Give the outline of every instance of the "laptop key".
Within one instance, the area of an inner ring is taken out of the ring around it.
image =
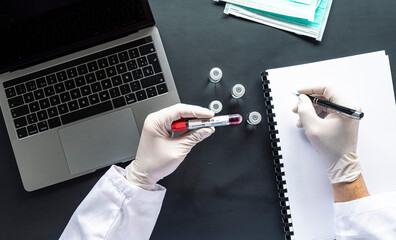
[[[23,95],[23,96],[25,103],[29,103],[33,101],[34,101],[34,97],[33,93],[29,92]]]
[[[111,98],[115,98],[120,96],[121,95],[120,91],[118,87],[116,87],[109,90],[109,91]]]
[[[67,102],[71,100],[71,97],[69,92],[65,92],[63,93],[62,93],[59,95],[62,103],[63,103]]]
[[[37,117],[35,113],[31,114],[30,114],[26,116],[27,120],[28,123],[31,124],[36,123],[38,121]]]
[[[41,111],[37,112],[37,116],[39,121],[42,121],[48,119],[48,115],[46,110]]]
[[[129,71],[131,71],[137,69],[138,67],[136,60],[130,60],[132,61],[128,61],[126,64]]]
[[[100,70],[96,72],[95,72],[97,80],[102,80],[106,78],[106,74],[104,70]]]
[[[27,127],[27,132],[28,130],[29,135],[33,135],[38,133],[38,129],[36,125],[37,124],[32,124],[34,125],[31,125]]]
[[[17,129],[17,134],[18,138],[23,138],[28,136],[28,133],[26,128],[24,126],[23,128]]]
[[[44,91],[41,89],[37,89],[39,90],[34,91],[34,95],[36,100],[38,100],[44,98]]]
[[[17,95],[14,87],[12,87],[5,89],[5,90],[7,98],[9,98],[13,97]]]
[[[155,87],[151,87],[146,89],[147,95],[149,98],[152,97],[156,96],[158,95]]]
[[[103,59],[99,59],[98,62],[99,68],[105,68],[109,66],[108,60],[105,58],[101,58]]]
[[[141,91],[136,92],[136,96],[139,102],[140,101],[141,101],[148,98],[147,97],[145,90],[141,90]]]
[[[64,81],[68,79],[65,71],[60,71],[62,72],[58,72],[56,75],[58,81],[61,82],[59,81]]]
[[[24,100],[22,96],[18,96],[13,98],[8,99],[8,101],[10,108],[13,108],[24,104]]]
[[[110,99],[110,96],[108,91],[106,90],[101,92],[100,91],[99,96],[101,101],[105,101]]]
[[[18,94],[22,94],[26,93],[26,88],[24,84],[19,84],[21,85],[18,85],[14,88],[16,88],[16,93]]]
[[[70,111],[74,111],[78,109],[79,109],[78,103],[77,100],[72,100],[74,101],[68,102],[68,106]]]
[[[105,112],[113,109],[113,107],[111,101],[107,101],[89,107],[72,112],[69,113],[61,116],[61,119],[63,124],[67,124],[79,120]]]
[[[121,77],[122,76],[116,76],[111,79],[113,86],[118,86],[122,84],[123,83]]]
[[[68,78],[74,78],[78,75],[77,70],[77,69],[73,67],[74,68],[71,68],[66,71],[67,73]]]
[[[161,68],[156,54],[154,53],[149,55],[148,54],[147,58],[149,62],[152,66],[154,70],[155,73],[157,73],[161,72]]]
[[[80,87],[86,84],[85,78],[81,76],[79,78],[78,76],[75,80],[76,86],[79,87]]]
[[[127,83],[132,81],[133,80],[132,76],[130,72],[128,72],[123,74],[122,75],[122,79],[124,83]]]
[[[110,79],[106,79],[107,80],[103,80],[101,83],[102,87],[104,90],[107,89],[108,89],[112,87]]]
[[[143,88],[145,88],[165,82],[164,78],[162,74],[159,74],[143,79],[140,81]]]
[[[93,94],[88,97],[88,98],[91,105],[92,105],[96,104],[100,102],[99,95],[97,94]]]
[[[66,91],[65,86],[63,82],[59,83],[54,85],[54,90],[55,88],[56,93],[58,93],[58,94],[63,92]]]
[[[99,69],[98,65],[96,61],[94,61],[87,64],[87,66],[89,71],[91,72],[95,71]]]
[[[50,129],[55,128],[59,126],[61,126],[61,121],[59,117],[56,117],[48,120],[48,125]]]
[[[119,61],[117,55],[111,55],[113,56],[109,56],[108,59],[110,65],[114,65],[119,63]]]
[[[112,100],[114,108],[118,108],[126,105],[126,102],[123,96],[116,98]]]
[[[80,108],[84,108],[88,106],[89,106],[89,102],[87,97],[82,97],[84,98],[78,99],[78,102],[80,106]]]
[[[116,75],[117,74],[116,69],[113,65],[112,67],[106,68],[106,72],[108,77],[111,77]]]
[[[163,94],[167,92],[168,92],[168,91],[167,87],[165,83],[164,83],[162,84],[161,84],[157,86],[156,86],[158,94]]]
[[[26,85],[27,91],[33,91],[37,89],[37,87],[35,81],[29,81],[31,82],[27,82]]]
[[[131,89],[133,92],[137,91],[141,89],[141,86],[139,81],[133,81],[135,82],[131,82],[130,85]]]
[[[15,119],[14,122],[15,128],[20,128],[26,126],[28,124],[25,116],[22,116],[22,117]]]
[[[51,106],[49,101],[48,98],[47,98],[40,100],[39,103],[41,109],[45,109]]]
[[[134,80],[137,80],[143,78],[143,71],[142,73],[141,69],[136,69],[138,70],[135,70],[132,72]]]
[[[49,97],[55,94],[55,90],[53,86],[49,86],[45,88],[44,87],[44,92],[46,97]]]
[[[137,59],[137,62],[139,67],[143,67],[147,65],[148,65],[148,63],[146,57],[144,56],[145,57],[141,57]]]
[[[53,106],[60,104],[61,101],[60,100],[59,96],[57,95],[50,97],[50,101],[52,107]]]
[[[125,96],[125,97],[127,104],[131,104],[136,102],[137,101],[136,97],[134,93],[132,93]]]
[[[38,88],[42,88],[47,86],[47,82],[44,77],[42,78],[40,78],[36,80],[36,83]]]
[[[77,99],[81,97],[81,94],[79,89],[77,88],[70,91],[70,92],[72,99]]]
[[[88,69],[86,65],[84,64],[82,65],[81,65],[77,67],[77,71],[79,75],[83,75],[88,73]]]
[[[22,105],[22,106],[12,109],[11,108],[11,113],[13,117],[14,118],[15,118],[25,115],[29,113],[29,109],[27,105]]]
[[[146,66],[148,67],[144,67],[143,70],[144,76],[146,77],[150,76],[154,74],[153,68],[150,66]]]
[[[98,82],[94,82],[96,83],[93,83],[90,85],[93,93],[96,93],[102,90],[101,84]]]
[[[64,114],[68,112],[69,112],[69,110],[66,103],[64,104],[62,104],[57,106],[59,114]]]
[[[74,80],[67,80],[69,81],[65,81],[65,86],[67,90],[70,90],[76,87],[75,82],[74,84]]]
[[[155,52],[155,49],[153,44],[151,43],[146,45],[145,45],[141,47],[139,47],[140,54],[143,56],[144,55],[145,55]]]
[[[85,75],[85,79],[88,84],[92,83],[96,81],[97,81],[96,77],[94,73],[90,73],[90,74]]]
[[[41,132],[45,131],[49,129],[48,125],[46,121],[42,121],[44,122],[38,122],[37,125],[39,132]]]
[[[117,65],[116,64],[117,73],[120,74],[125,73],[127,71],[127,67],[126,67],[125,63],[121,63]]]
[[[125,85],[120,86],[120,90],[122,95],[125,95],[131,92],[130,86],[127,84],[123,84]]]
[[[129,57],[127,52],[125,51],[118,54],[118,55],[120,62],[125,62],[125,61],[129,60]]]
[[[35,112],[40,110],[39,104],[36,100],[36,102],[33,102],[28,105],[30,110],[30,112]]]
[[[51,74],[51,75],[46,76],[47,84],[50,85],[55,84],[57,81],[55,74]]]
[[[81,90],[80,88],[82,95],[82,96],[86,96],[91,94],[91,90],[89,85],[88,85],[81,87]]]
[[[58,115],[58,111],[56,107],[54,107],[47,109],[47,110],[49,118],[52,118]]]
[[[128,52],[130,56],[131,59],[139,57],[140,55],[137,48],[135,48],[128,51]]]

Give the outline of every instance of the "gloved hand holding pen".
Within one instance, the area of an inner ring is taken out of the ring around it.
[[[293,112],[297,113],[300,117],[297,123],[297,127],[304,128],[306,135],[313,146],[326,161],[326,171],[331,183],[352,182],[356,180],[361,175],[361,167],[356,152],[358,136],[359,120],[349,118],[344,116],[333,110],[319,106],[315,106],[307,96],[308,95],[324,99],[331,102],[360,111],[360,107],[351,103],[343,96],[332,88],[324,86],[312,86],[314,87],[302,88],[297,91],[300,93],[298,104],[293,108]]]
[[[210,118],[214,116],[214,113],[208,109],[197,106],[182,104],[177,104],[172,106],[151,114],[146,118],[135,160],[126,168],[126,176],[129,181],[138,186],[148,190],[154,190],[156,182],[170,174],[172,174],[190,151],[195,145],[211,135],[215,131],[214,128],[203,128],[189,131],[180,136],[175,138],[171,138],[172,126],[172,122],[184,118]]]

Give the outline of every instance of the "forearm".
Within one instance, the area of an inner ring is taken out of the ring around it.
[[[332,185],[333,187],[334,196],[334,200],[336,203],[339,202],[346,202],[354,200],[365,197],[370,196],[369,192],[368,191],[363,178],[361,174],[355,181],[351,182],[337,183]]]

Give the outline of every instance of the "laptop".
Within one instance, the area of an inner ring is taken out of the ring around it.
[[[64,0],[52,1],[2,0],[0,4],[0,30],[2,36],[0,40],[0,105],[24,188],[29,192],[86,174],[115,163],[130,161],[135,158],[142,128],[147,115],[160,109],[180,102],[176,88],[154,19],[147,0]]]

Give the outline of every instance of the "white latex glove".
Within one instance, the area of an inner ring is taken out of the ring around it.
[[[171,134],[172,130],[171,126],[172,122],[184,118],[210,118],[214,116],[214,113],[208,109],[197,106],[182,104],[177,104],[172,106],[151,114],[145,120],[135,160],[126,168],[126,176],[129,181],[138,186],[148,190],[155,190],[155,184],[161,179],[174,172],[190,151],[195,145],[211,135],[216,130],[213,128],[203,128],[189,131],[180,136],[175,138],[171,138]]]
[[[331,183],[348,182],[353,182],[361,175],[361,169],[356,152],[358,136],[359,120],[352,119],[344,116],[333,110],[316,105],[315,106],[305,94],[324,99],[331,102],[357,110],[362,110],[357,106],[349,102],[346,98],[337,92],[332,88],[324,86],[315,86],[299,89],[298,92],[301,93],[298,104],[292,111],[299,114],[299,119],[297,123],[297,127],[304,128],[306,135],[313,146],[326,161],[326,168],[327,174]]]

